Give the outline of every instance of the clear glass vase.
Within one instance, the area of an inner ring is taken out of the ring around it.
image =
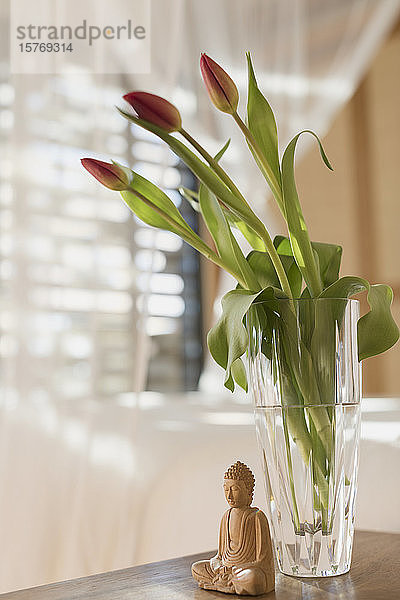
[[[360,387],[361,373],[357,347],[358,301],[346,299],[304,299],[291,301],[273,299],[252,306],[247,316],[247,327],[250,340],[248,355],[251,392],[254,400],[257,435],[261,450],[271,531],[279,569],[284,574],[305,577],[323,577],[343,574],[350,569],[354,524],[354,510],[357,480],[360,421]]]

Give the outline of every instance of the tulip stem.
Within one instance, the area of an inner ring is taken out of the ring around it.
[[[286,216],[281,185],[274,174],[259,145],[251,132],[236,111],[232,116],[243,133],[259,164],[258,165],[268,183],[280,209],[282,214],[286,222]]]
[[[180,237],[200,253],[208,259],[231,274],[244,289],[248,289],[247,283],[243,280],[242,276],[235,272],[206,244],[193,232],[191,232],[182,225],[173,219],[169,214],[149,200],[142,194],[131,187],[128,189],[143,202],[162,217],[166,221],[171,225],[174,231],[178,233]],[[125,202],[127,201],[123,198]]]
[[[261,238],[264,243],[275,269],[283,290],[289,298],[292,298],[291,288],[281,261],[270,236],[263,223],[257,219],[261,226],[254,229],[254,224],[247,223]],[[251,210],[252,210],[239,190],[229,176],[219,164],[217,160],[212,157],[192,136],[182,128],[180,131],[181,135],[191,144],[208,163],[214,171],[233,193]],[[245,222],[242,215],[238,215]]]
[[[213,170],[234,194],[243,202],[250,208],[248,203],[237,187],[223,168],[219,164],[217,160],[208,153],[206,149],[201,146],[187,131],[182,128],[180,131],[181,135],[191,144],[208,163]]]
[[[248,210],[241,210],[241,207],[234,207],[228,202],[226,202],[232,212],[248,225],[262,240],[274,266],[283,291],[291,300],[293,297],[289,282],[284,269],[282,263],[265,226],[253,211],[246,201],[244,200],[243,208]],[[158,127],[144,120],[132,116],[119,109],[118,109],[125,118],[154,133],[161,139],[168,144],[173,151],[180,156],[197,177],[207,186],[207,182],[197,169],[191,165],[192,161],[189,161],[186,154],[191,152],[184,144]],[[211,168],[213,174],[224,189],[236,198],[241,200],[230,188],[229,189],[219,175]],[[191,138],[202,152],[206,152],[196,141]],[[205,164],[193,155],[196,160],[203,166]],[[227,267],[223,266],[228,272],[232,272]],[[219,194],[215,193],[216,196],[220,202]],[[234,273],[234,277],[239,281],[238,277]],[[209,156],[212,161],[216,160]],[[229,176],[224,172],[226,177]]]

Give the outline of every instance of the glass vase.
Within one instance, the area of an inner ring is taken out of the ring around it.
[[[357,323],[359,316],[359,302],[351,299],[303,299],[290,301],[274,299],[252,305],[247,317],[247,328],[249,335],[249,364],[250,386],[255,408],[256,431],[261,452],[271,532],[279,569],[284,574],[303,577],[323,577],[343,574],[349,570],[351,562],[358,463],[360,422],[360,387],[361,373],[357,347]]]

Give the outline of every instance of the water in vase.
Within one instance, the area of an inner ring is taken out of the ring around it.
[[[346,572],[350,569],[354,524],[354,509],[358,461],[358,443],[360,427],[360,403],[325,405],[256,407],[255,412],[257,435],[261,450],[272,536],[279,568],[285,574],[306,577],[338,575]]]

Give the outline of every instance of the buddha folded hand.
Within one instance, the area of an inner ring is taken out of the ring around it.
[[[224,476],[224,492],[230,508],[223,515],[220,526],[218,551],[216,556],[208,560],[198,561],[192,565],[192,575],[201,588],[217,590],[223,592],[250,595],[264,594],[274,589],[274,571],[271,542],[268,523],[264,513],[257,508],[251,506],[254,487],[254,476],[250,470],[245,464],[238,461],[228,469]]]

